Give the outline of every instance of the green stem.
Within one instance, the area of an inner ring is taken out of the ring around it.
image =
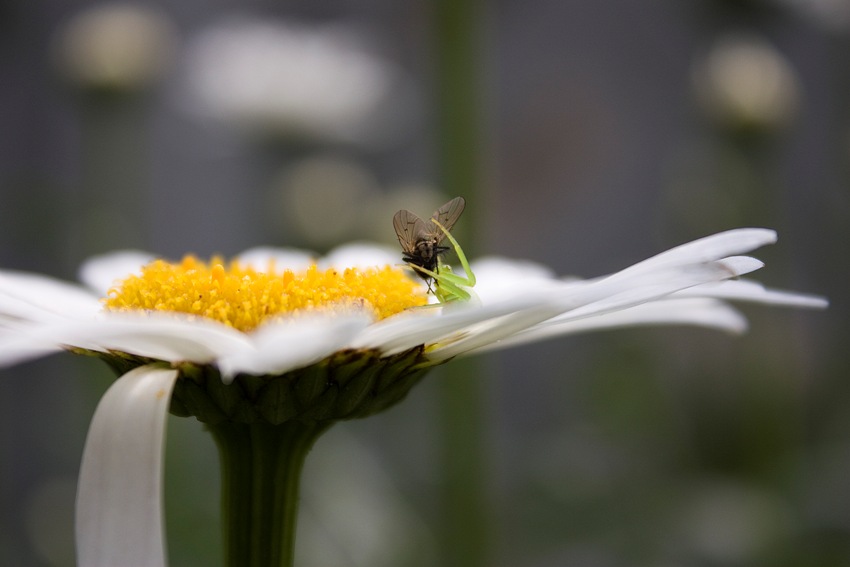
[[[439,186],[448,196],[463,195],[470,204],[464,221],[453,230],[470,254],[479,253],[474,228],[479,224],[486,207],[486,200],[482,198],[482,172],[485,144],[482,134],[484,108],[480,90],[481,85],[480,30],[484,12],[480,0],[434,0],[434,31],[435,35],[437,146]]]
[[[491,509],[489,499],[490,478],[488,472],[484,422],[485,404],[483,400],[485,389],[481,384],[480,360],[461,359],[453,361],[445,376],[440,376],[438,394],[440,399],[442,479],[442,516],[438,532],[441,554],[441,565],[448,567],[485,567],[492,564],[491,549]]]
[[[330,426],[331,422],[311,422],[289,421],[277,426],[259,423],[245,424],[227,422],[208,427],[219,448],[222,472],[222,523],[225,546],[225,565],[232,567],[291,567],[293,563],[301,471],[307,455],[316,439]]]
[[[487,199],[484,193],[483,158],[486,146],[483,135],[484,109],[481,93],[481,69],[480,45],[486,4],[478,0],[433,0],[436,76],[437,149],[440,187],[448,196],[463,195],[469,203],[467,215],[454,230],[468,253],[475,254],[481,249],[475,237],[486,211]],[[438,533],[442,565],[449,567],[484,567],[491,564],[491,530],[484,420],[485,408],[480,360],[455,360],[446,367],[438,392],[441,415],[441,448],[443,483],[442,516]]]

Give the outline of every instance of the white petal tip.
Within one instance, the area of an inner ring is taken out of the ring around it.
[[[722,259],[718,263],[726,269],[730,271],[732,276],[740,276],[760,269],[764,266],[764,262],[752,257],[744,256],[734,256]]]

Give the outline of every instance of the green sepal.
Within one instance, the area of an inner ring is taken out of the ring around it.
[[[205,364],[177,363],[170,365],[181,372],[172,396],[170,411],[180,417],[193,416],[210,426],[224,422],[278,425],[294,420],[309,422],[323,422],[365,417],[387,409],[402,400],[433,364],[425,355],[421,346],[393,356],[383,356],[375,350],[347,350],[338,352],[314,364],[279,375],[259,375],[238,374],[229,385],[223,382],[217,367]],[[138,366],[155,362],[149,359],[120,353],[104,353],[79,350],[80,354],[94,355],[102,359],[120,375]]]
[[[264,386],[256,391],[260,413],[264,420],[272,424],[279,424],[293,419],[299,414],[299,407],[289,381],[284,379],[263,379]]]

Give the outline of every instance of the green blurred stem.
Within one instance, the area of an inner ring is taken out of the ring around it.
[[[222,473],[222,524],[225,547],[225,565],[232,567],[289,567],[293,565],[301,472],[307,455],[316,440],[330,426],[328,422],[305,422],[291,421],[280,425],[223,423],[209,427],[219,449]]]
[[[438,534],[441,552],[441,565],[459,567],[483,567],[491,564],[490,510],[488,489],[489,483],[485,439],[484,414],[486,405],[482,399],[484,388],[478,372],[480,361],[467,359],[455,360],[440,379],[438,394],[441,406],[441,423],[443,488],[442,511]]]
[[[470,204],[463,220],[453,231],[460,234],[465,249],[473,254],[478,253],[473,229],[486,205],[484,199],[478,198],[482,187],[482,168],[483,140],[482,134],[483,98],[480,94],[480,75],[482,62],[479,56],[479,26],[484,12],[477,0],[435,0],[434,24],[435,28],[436,99],[438,175],[441,189],[449,196],[464,195]]]
[[[440,187],[447,196],[463,195],[468,201],[466,214],[454,231],[465,250],[474,256],[478,249],[475,239],[476,220],[484,216],[487,200],[482,194],[482,158],[484,147],[482,132],[483,108],[480,85],[481,60],[479,50],[483,5],[476,0],[434,0],[433,8],[435,49],[437,140],[438,171]],[[490,535],[487,467],[484,420],[485,408],[480,361],[465,359],[447,365],[439,384],[438,394],[441,413],[443,508],[439,536],[442,566],[483,567],[490,564],[491,539]]]

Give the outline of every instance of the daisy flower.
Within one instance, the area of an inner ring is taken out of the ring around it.
[[[102,398],[89,429],[80,475],[77,505],[78,562],[81,566],[126,564],[165,565],[166,559],[161,506],[164,431],[167,413],[197,418],[213,435],[221,452],[225,555],[229,565],[291,565],[300,470],[312,443],[336,421],[368,416],[398,403],[430,368],[460,356],[585,331],[636,325],[687,324],[743,332],[747,322],[727,301],[737,300],[798,307],[824,308],[827,300],[815,296],[771,290],[738,277],[763,267],[760,261],[742,254],[777,240],[775,232],[765,229],[738,229],[710,236],[675,248],[613,274],[590,280],[561,280],[539,265],[492,258],[472,263],[477,279],[474,300],[429,306],[425,287],[398,265],[398,254],[370,246],[346,246],[317,261],[300,251],[255,248],[228,262],[216,257],[207,263],[191,256],[172,263],[137,252],[121,252],[91,259],[80,269],[85,288],[34,274],[0,271],[0,365],[8,365],[62,350],[101,358],[121,376]]]

